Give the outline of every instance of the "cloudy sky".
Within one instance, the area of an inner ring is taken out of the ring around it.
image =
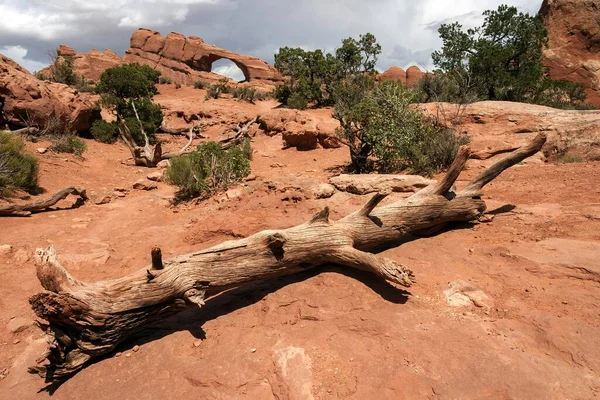
[[[164,35],[171,31],[202,37],[205,41],[233,51],[256,56],[272,63],[275,51],[282,46],[297,46],[309,49],[319,48],[330,51],[340,44],[342,38],[372,32],[377,38],[383,49],[377,69],[383,70],[393,65],[405,67],[415,64],[427,69],[431,67],[430,53],[440,46],[436,28],[442,23],[460,20],[466,27],[480,24],[482,11],[506,3],[516,6],[526,12],[537,13],[543,0],[248,0],[0,0],[0,52],[10,57],[33,72],[48,64],[48,51],[64,43],[80,51],[109,48],[122,55],[128,47],[130,34],[140,27],[158,30]],[[214,66],[222,73],[232,74],[225,62]]]

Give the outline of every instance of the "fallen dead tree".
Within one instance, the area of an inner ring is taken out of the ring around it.
[[[69,187],[58,192],[49,198],[26,204],[20,205],[11,204],[5,205],[0,205],[0,216],[29,216],[33,213],[44,211],[53,206],[60,201],[66,198],[70,195],[74,195],[78,196],[75,206],[78,206],[82,204],[87,200],[87,196],[85,190],[73,187]]]
[[[264,231],[244,239],[225,242],[217,246],[163,261],[160,249],[156,248],[151,253],[152,263],[133,274],[113,280],[95,283],[81,282],[70,275],[59,263],[54,249],[39,249],[36,254],[37,276],[46,291],[30,297],[30,303],[37,316],[44,320],[49,344],[48,350],[30,371],[42,375],[49,383],[64,380],[81,369],[91,360],[113,352],[118,345],[150,324],[157,322],[190,306],[201,307],[208,298],[242,284],[292,274],[329,263],[372,272],[393,283],[408,287],[415,281],[410,269],[394,261],[368,252],[382,247],[395,245],[408,234],[419,235],[432,234],[453,221],[476,221],[487,209],[482,197],[482,188],[507,169],[539,151],[545,142],[546,136],[540,133],[533,141],[499,161],[474,179],[462,191],[450,192],[471,153],[467,147],[462,147],[445,177],[438,183],[430,185],[406,199],[384,207],[377,207],[387,194],[377,194],[358,211],[336,221],[330,220],[328,207],[315,215],[307,222],[289,229]]]
[[[129,129],[123,120],[119,121],[118,129],[121,138],[129,150],[134,160],[136,166],[156,167],[160,161],[189,153],[194,140],[196,137],[196,131],[200,129],[197,125],[187,128],[189,141],[178,152],[162,153],[162,144],[159,142],[151,148],[148,137],[144,130],[143,125],[138,116],[137,111],[132,102],[136,117],[140,125],[140,129],[145,141],[143,146],[137,145]],[[257,118],[255,118],[242,125],[240,122],[234,130],[235,134],[222,139],[218,141],[225,150],[230,148],[235,145],[241,143],[245,138],[249,137],[248,132],[251,125],[256,122]],[[167,128],[162,127],[163,131]]]

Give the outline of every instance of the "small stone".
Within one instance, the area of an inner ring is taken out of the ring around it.
[[[113,189],[116,192],[128,193],[129,191],[129,189],[122,187],[117,187]]]
[[[154,182],[150,181],[146,179],[141,179],[139,180],[133,184],[133,188],[139,190],[145,190],[147,191],[157,189],[157,184]]]
[[[568,305],[568,302],[566,301],[562,301],[563,306],[564,305]]]
[[[249,175],[243,180],[247,182],[254,181],[258,178],[257,177],[255,174],[251,174]]]
[[[331,197],[335,194],[336,190],[336,189],[333,185],[327,184],[324,183],[319,185],[315,188],[313,190],[314,195],[316,199],[326,199]]]
[[[118,357],[120,357],[122,354],[122,352],[117,352],[115,356]]]
[[[135,345],[132,349],[133,352],[138,352],[140,348],[139,345]]]
[[[107,195],[99,195],[101,196],[96,196],[93,200],[95,205],[102,205],[110,203],[112,199],[111,196]]]
[[[200,340],[196,340],[193,344],[193,346],[197,348],[201,345],[202,341]]]
[[[15,343],[15,345],[20,343],[20,340],[19,339],[15,339],[13,342],[14,345]]]
[[[156,171],[147,175],[147,179],[151,181],[158,182],[162,182],[164,177],[164,170],[160,171]]]
[[[37,148],[36,151],[40,154],[45,154],[47,152],[47,148],[41,147],[39,148]]]
[[[170,165],[170,160],[162,160],[157,164],[157,168],[161,169],[165,169],[169,167]]]
[[[127,193],[128,192],[114,191],[114,195],[120,198],[122,198],[126,197]]]
[[[11,332],[16,334],[25,330],[29,327],[33,325],[33,321],[30,320],[22,317],[17,317],[19,318],[14,318],[10,320],[7,324],[7,329]]]
[[[255,348],[253,348],[249,351],[252,353],[256,353],[257,349]]]
[[[10,245],[4,244],[6,245],[0,245],[0,255],[6,255],[11,253],[13,249],[11,245]]]
[[[128,358],[131,357],[131,353],[126,353],[125,356],[126,357]]]
[[[242,189],[238,188],[233,188],[235,189],[230,189],[225,193],[226,197],[230,200],[242,197],[243,196],[243,192]]]

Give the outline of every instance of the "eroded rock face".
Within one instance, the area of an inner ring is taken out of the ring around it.
[[[429,115],[453,122],[458,132],[470,135],[472,139],[471,148],[474,152],[490,149],[521,146],[537,134],[546,133],[547,141],[542,151],[547,159],[554,160],[566,154],[575,155],[585,160],[597,160],[600,152],[600,111],[561,110],[538,105],[510,102],[485,101],[470,104],[462,110],[456,105],[445,103],[430,103],[420,105],[420,109]],[[536,156],[525,161],[525,163],[535,162]]]
[[[86,53],[76,53],[71,47],[64,45],[60,45],[57,51],[59,56],[69,56],[73,58],[73,70],[78,75],[83,76],[87,79],[95,82],[99,79],[101,74],[107,69],[123,64],[123,59],[110,49],[103,51],[93,49]]]
[[[27,121],[43,127],[50,116],[55,115],[72,125],[73,130],[82,133],[88,132],[94,120],[99,118],[100,114],[95,105],[98,96],[88,93],[81,93],[66,85],[39,80],[23,68],[7,57],[0,54],[0,122],[3,126],[7,123],[14,126],[24,126]]]
[[[311,150],[317,148],[319,145],[324,148],[337,148],[341,146],[340,142],[337,140],[335,132],[339,125],[339,121],[332,119],[325,109],[323,115],[316,113],[287,109],[276,109],[259,116],[258,121],[261,127],[267,135],[274,135],[281,133],[286,147],[294,147],[300,150]]]
[[[187,37],[179,33],[169,33],[165,38],[158,32],[146,29],[140,29],[131,36],[130,47],[127,51],[124,60],[129,63],[134,62],[149,65],[161,71],[163,75],[171,78],[174,83],[191,84],[199,80],[217,80],[219,76],[210,72],[213,62],[222,59],[232,60],[242,71],[247,81],[258,81],[272,84],[282,82],[284,78],[274,67],[255,57],[239,54],[205,43],[201,38],[193,36]]]
[[[405,71],[401,68],[397,66],[393,66],[384,72],[378,75],[377,78],[380,81],[397,81],[401,83],[406,86],[414,86],[420,82],[426,74],[419,67],[415,66],[411,66]]]
[[[548,31],[549,47],[544,53],[544,65],[549,68],[550,77],[559,80],[566,80],[582,84],[586,89],[589,103],[600,106],[600,0],[544,0],[540,12]]]

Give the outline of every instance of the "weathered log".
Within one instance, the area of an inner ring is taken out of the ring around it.
[[[85,190],[83,189],[73,187],[69,187],[62,190],[53,195],[52,197],[31,203],[20,205],[11,204],[5,205],[0,205],[0,216],[29,216],[33,213],[39,212],[47,209],[72,194],[78,196],[78,198],[75,203],[77,206],[83,204],[88,199]]]
[[[30,302],[35,313],[46,322],[49,346],[39,365],[29,369],[52,382],[64,380],[84,367],[88,361],[114,351],[118,345],[147,326],[189,306],[202,306],[207,298],[245,283],[276,278],[330,263],[372,272],[395,284],[408,287],[414,283],[414,276],[410,269],[392,260],[370,253],[385,246],[397,245],[408,234],[431,232],[448,223],[458,221],[476,221],[487,209],[482,197],[482,188],[503,171],[539,151],[545,142],[546,136],[540,133],[532,142],[498,162],[473,180],[462,191],[450,192],[469,157],[469,148],[463,147],[444,178],[406,199],[383,207],[377,207],[387,194],[376,194],[362,209],[337,221],[330,220],[328,207],[315,215],[307,222],[288,229],[263,231],[244,239],[226,242],[211,248],[165,260],[156,247],[152,252],[152,264],[128,276],[98,283],[84,283],[74,278],[59,264],[54,249],[39,249],[36,256],[38,278],[47,291],[31,297]]]

